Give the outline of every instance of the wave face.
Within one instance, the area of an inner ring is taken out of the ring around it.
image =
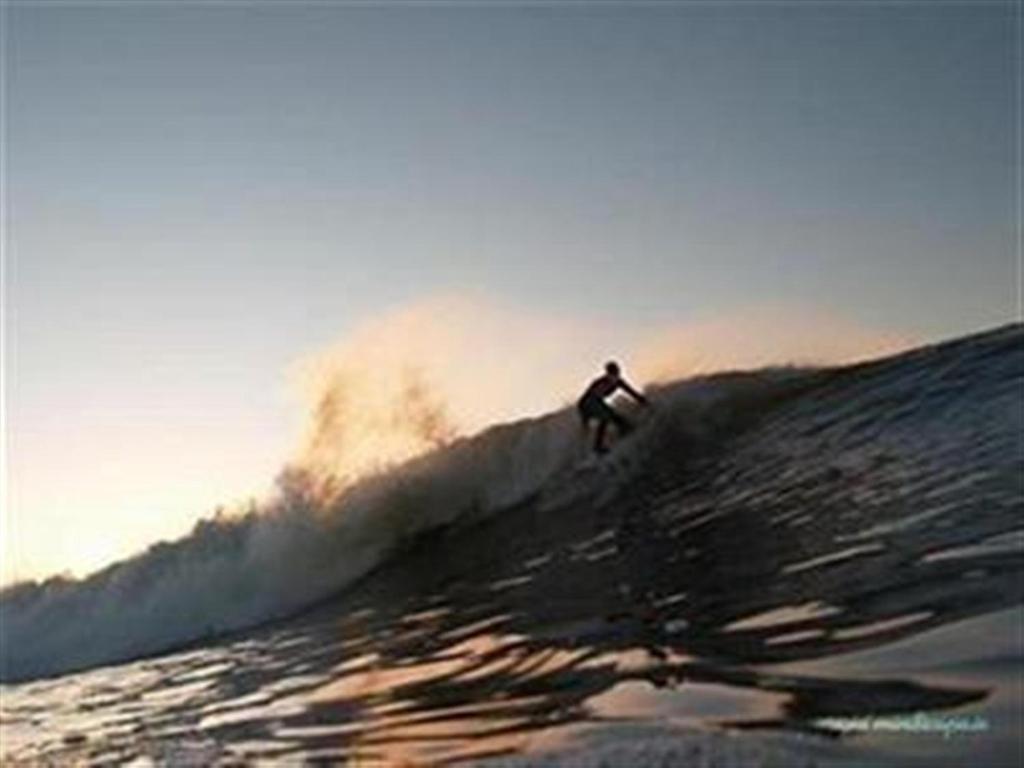
[[[978,501],[980,515],[1005,520],[1008,505],[1019,513],[1024,431],[1020,394],[1024,379],[1024,331],[1017,325],[871,363],[821,370],[768,370],[745,374],[724,374],[665,385],[650,393],[655,405],[636,434],[600,463],[591,461],[574,412],[570,408],[539,418],[498,426],[331,493],[299,471],[283,472],[277,497],[241,516],[205,519],[183,540],[161,544],[82,580],[57,579],[7,588],[0,596],[0,681],[9,682],[71,671],[165,651],[293,614],[338,592],[433,531],[453,525],[468,526],[498,513],[512,517],[521,507],[584,510],[598,507],[622,492],[662,495],[684,486],[688,465],[710,450],[743,451],[742,435],[755,423],[762,448],[775,420],[780,428],[772,446],[771,476],[778,481],[780,457],[793,456],[793,467],[807,466],[808,450],[829,466],[830,441],[841,443],[848,458],[851,443],[862,444],[866,467],[845,467],[840,471],[869,472],[870,456],[882,451],[916,453],[922,477],[907,477],[903,503],[913,507],[913,495],[928,493],[927,475],[959,467],[968,486],[1006,485],[1015,476],[1017,493]],[[737,504],[756,493],[757,477],[746,474],[720,481],[750,483],[751,488],[729,488]],[[923,445],[918,437],[922,423],[932,435],[936,419],[943,420],[942,443]],[[796,473],[794,489],[815,480]],[[800,425],[798,442],[791,435],[793,423]],[[836,406],[836,386],[844,393]]]

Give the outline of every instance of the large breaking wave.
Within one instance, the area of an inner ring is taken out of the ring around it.
[[[566,501],[569,496],[611,492],[643,465],[643,454],[667,436],[700,438],[700,413],[710,414],[728,391],[777,389],[768,382],[800,378],[794,374],[761,375],[742,382],[711,379],[678,384],[655,394],[659,410],[634,439],[596,468],[587,461],[588,450],[575,413],[568,409],[534,419],[496,426],[473,437],[460,439],[389,470],[336,489],[336,478],[321,469],[290,468],[281,474],[274,499],[236,515],[223,514],[199,522],[188,536],[176,542],[156,544],[140,555],[107,568],[83,580],[57,578],[8,588],[1,597],[2,675],[5,680],[57,673],[157,652],[283,616],[330,596],[424,533],[456,522],[462,525],[528,501]]]
[[[655,406],[637,434],[599,465],[589,460],[576,415],[569,409],[488,429],[475,436],[449,441],[435,408],[414,391],[415,414],[404,421],[423,426],[425,439],[437,441],[435,450],[356,481],[341,480],[322,466],[286,469],[273,499],[244,511],[203,520],[182,540],[154,545],[142,554],[81,580],[57,579],[12,587],[0,594],[0,678],[8,681],[48,675],[163,651],[289,615],[336,593],[427,533],[454,524],[465,525],[497,513],[514,514],[517,504],[558,505],[611,496],[625,484],[641,480],[655,453],[683,448],[696,455],[705,446],[726,437],[782,400],[811,396],[816,386],[842,374],[862,383],[868,394],[853,407],[877,409],[876,416],[884,416],[886,390],[895,381],[905,388],[923,370],[940,376],[944,363],[926,348],[876,364],[818,370],[778,369],[704,377],[663,386],[651,393]],[[982,362],[1007,349],[1020,352],[1020,326],[955,343]],[[320,403],[330,413],[335,405]]]

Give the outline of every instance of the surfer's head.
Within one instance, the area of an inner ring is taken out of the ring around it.
[[[614,377],[619,377],[620,373],[620,367],[616,361],[610,361],[605,364],[605,371],[607,375]]]

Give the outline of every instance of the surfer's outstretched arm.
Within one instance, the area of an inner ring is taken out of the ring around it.
[[[649,403],[648,399],[641,393],[635,389],[627,382],[623,379],[620,379],[619,383],[622,389],[636,401],[644,405],[648,405]]]

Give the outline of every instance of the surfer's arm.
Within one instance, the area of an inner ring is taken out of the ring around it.
[[[635,400],[640,403],[646,405],[648,404],[648,399],[641,393],[635,389],[627,382],[622,378],[619,383],[622,389]]]

